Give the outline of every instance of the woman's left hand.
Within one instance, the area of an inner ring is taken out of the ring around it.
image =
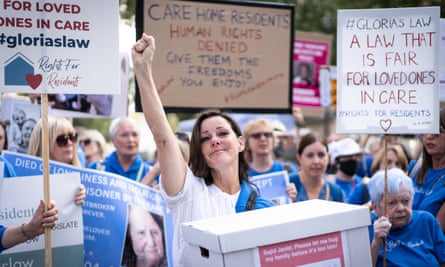
[[[292,202],[296,202],[295,201],[298,193],[296,187],[294,183],[289,183],[286,187],[286,192],[289,197],[292,201]]]

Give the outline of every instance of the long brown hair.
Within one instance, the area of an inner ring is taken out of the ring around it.
[[[427,170],[431,167],[432,167],[432,157],[426,150],[424,145],[423,147],[422,158],[422,162],[418,172],[417,174],[416,181],[417,184],[422,184],[426,177]],[[440,111],[439,122],[440,122],[439,127],[445,129],[445,109],[441,109]]]
[[[217,109],[209,109],[201,112],[197,119],[193,128],[191,136],[190,149],[190,167],[192,171],[196,176],[204,178],[206,184],[209,185],[214,183],[213,178],[211,175],[211,169],[207,164],[203,155],[201,152],[201,138],[200,134],[203,121],[209,118],[218,116],[224,118],[230,125],[237,137],[241,137],[242,133],[238,125],[228,114],[224,113]],[[239,160],[239,170],[238,170],[240,182],[243,180],[248,181],[248,165],[246,161],[243,156],[243,152],[242,151],[238,153]]]

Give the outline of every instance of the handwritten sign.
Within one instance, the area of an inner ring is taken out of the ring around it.
[[[46,1],[29,0],[25,1],[2,0],[0,7],[0,68],[0,91],[5,92],[44,93],[119,94],[119,80],[118,3],[114,1],[91,1],[85,0],[73,2],[68,0]]]
[[[410,133],[439,133],[439,60],[439,40],[440,34],[439,7],[353,10],[338,10],[338,54],[337,123],[337,133],[368,133],[387,134]]]
[[[289,110],[291,103],[291,82],[293,38],[293,6],[280,4],[242,3],[229,2],[209,3],[202,1],[185,1],[145,0],[143,10],[143,28],[141,19],[137,20],[144,32],[153,35],[156,39],[157,50],[154,62],[154,77],[165,108],[185,109],[190,108],[226,108],[232,110]]]

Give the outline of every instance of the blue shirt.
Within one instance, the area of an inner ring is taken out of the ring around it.
[[[425,177],[426,177],[422,184],[418,185],[415,181],[417,177],[417,173],[414,179],[414,188],[415,192],[413,202],[413,209],[418,210],[424,210],[430,212],[434,216],[436,216],[440,208],[445,201],[445,169],[434,170],[430,168],[427,172]]]
[[[289,166],[288,170],[287,167],[286,169],[283,163],[277,160],[274,160],[272,165],[270,169],[262,172],[257,171],[250,166],[249,165],[248,176],[250,177],[258,175],[271,173],[280,171],[287,170],[288,172],[289,180],[294,179],[294,177],[298,175],[298,169],[294,166],[286,164],[286,166]]]
[[[4,250],[6,249],[4,248],[1,241],[3,237],[4,233],[6,229],[6,227],[2,225],[0,225],[0,252],[2,252]]]
[[[348,199],[351,193],[353,188],[358,184],[360,184],[363,178],[361,176],[355,175],[354,176],[352,180],[353,181],[347,181],[341,180],[336,177],[335,182],[344,192],[346,196],[347,200]]]
[[[96,161],[90,164],[88,168],[94,169],[103,170],[107,172],[114,173],[128,178],[136,181],[140,182],[149,170],[149,166],[144,162],[141,156],[137,154],[132,164],[128,169],[129,170],[124,170],[121,166],[117,158],[116,152],[115,151],[110,154],[102,161]]]
[[[362,182],[358,184],[353,188],[347,201],[350,204],[361,205],[369,202],[370,200],[370,196],[368,190],[368,185]]]
[[[431,267],[438,266],[445,261],[445,238],[438,222],[434,216],[427,212],[413,210],[411,219],[409,223],[403,227],[398,229],[391,229],[386,239],[386,262],[388,267],[395,266],[405,267],[408,266],[426,266]],[[371,213],[372,224],[369,227],[370,241],[372,242],[374,233],[373,230],[373,224],[377,217],[375,213]],[[380,247],[376,266],[383,266],[383,246]]]
[[[319,194],[318,199],[327,200],[327,201],[346,202],[346,198],[344,193],[342,189],[337,185],[325,179],[324,184]],[[296,187],[297,193],[297,197],[295,201],[295,202],[304,201],[309,199],[309,197],[305,188],[300,179],[299,175],[296,175],[294,178],[290,179],[290,182],[294,183]]]
[[[246,205],[248,204],[249,198],[251,194],[253,189],[251,185],[250,186],[247,182],[243,180],[241,183],[241,188],[235,208],[237,213],[240,212],[246,211]],[[253,209],[260,209],[275,206],[274,202],[271,201],[267,199],[263,198],[259,195],[257,195],[253,204],[254,204]]]

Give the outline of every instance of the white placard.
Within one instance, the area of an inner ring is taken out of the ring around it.
[[[25,1],[17,1],[3,0],[0,9],[0,62],[2,71],[0,73],[0,92],[46,93],[115,94],[120,94],[119,67],[119,10],[117,1],[99,0],[92,1],[86,0],[72,1],[68,0],[46,1],[29,0]]]
[[[338,69],[337,82],[337,133],[373,133],[377,134],[426,133],[439,133],[439,49],[440,27],[440,7],[422,7],[414,8],[352,10],[338,10],[338,18],[337,65]]]
[[[441,101],[445,101],[445,19],[440,19],[441,26],[440,43],[440,55],[440,65],[439,69],[440,73],[439,77],[440,83],[440,99]]]

